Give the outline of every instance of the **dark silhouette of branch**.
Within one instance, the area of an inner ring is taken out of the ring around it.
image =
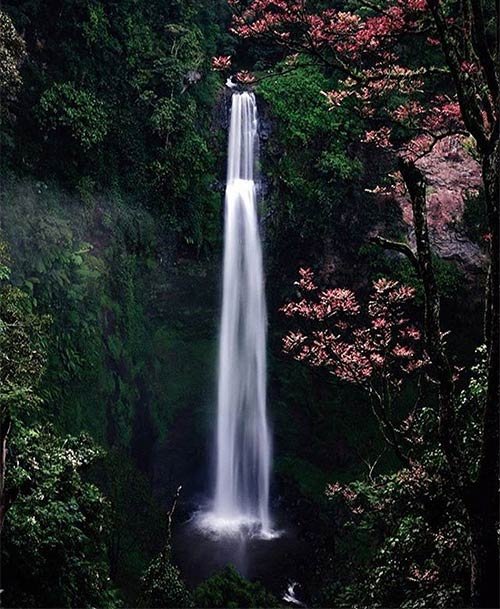
[[[167,514],[167,546],[169,546],[171,541],[172,533],[172,528],[173,518],[175,511],[180,495],[182,488],[181,484],[177,489],[173,499],[171,507]]]
[[[370,239],[371,242],[380,246],[386,249],[396,251],[404,255],[410,262],[418,274],[419,272],[419,265],[417,257],[413,251],[407,243],[395,241],[381,236],[375,236]]]

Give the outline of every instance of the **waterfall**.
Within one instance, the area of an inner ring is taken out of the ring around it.
[[[231,531],[248,528],[265,536],[270,533],[269,500],[269,485],[271,458],[271,445],[266,413],[266,317],[262,256],[256,205],[256,188],[254,180],[254,168],[256,160],[257,126],[257,110],[254,94],[246,92],[233,94],[229,135],[225,214],[223,279],[223,297],[219,344],[216,485],[211,518],[214,529]]]

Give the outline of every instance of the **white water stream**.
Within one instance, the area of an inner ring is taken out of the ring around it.
[[[226,187],[223,280],[223,298],[219,345],[216,482],[212,511],[203,518],[206,526],[220,533],[232,533],[243,529],[262,536],[270,536],[269,491],[271,456],[271,444],[266,412],[266,311],[261,244],[259,234],[254,176],[257,147],[257,110],[254,94],[246,92],[232,94],[231,120],[229,134],[227,180]]]

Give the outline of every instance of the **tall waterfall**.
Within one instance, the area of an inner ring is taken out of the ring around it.
[[[262,256],[256,205],[256,189],[254,179],[254,166],[256,161],[257,113],[255,98],[251,92],[233,93],[229,137],[225,210],[223,298],[219,345],[216,484],[212,516],[216,528],[233,530],[246,526],[266,534],[270,531],[269,502],[269,486],[271,455],[271,445],[266,413],[266,316]]]

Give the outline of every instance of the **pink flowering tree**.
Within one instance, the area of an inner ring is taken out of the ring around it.
[[[436,57],[435,47],[441,44],[426,0],[397,0],[387,3],[359,2],[351,3],[359,9],[348,11],[330,8],[318,12],[310,9],[305,0],[273,1],[254,0],[250,2],[230,1],[234,13],[231,31],[243,39],[252,38],[280,46],[289,59],[298,54],[307,54],[329,68],[335,69],[341,77],[336,90],[323,92],[328,103],[333,107],[351,100],[354,107],[367,121],[365,141],[381,148],[396,150],[404,157],[414,160],[429,151],[437,140],[453,133],[467,133],[458,97],[449,80],[449,71],[443,65],[435,65]],[[491,119],[491,100],[480,86],[480,65],[471,57],[460,62],[457,68],[463,81],[481,95],[484,108],[490,111],[484,118],[483,126],[491,128],[487,115]],[[409,38],[429,51],[420,54],[417,66],[411,52],[401,52],[401,41]],[[441,79],[442,87],[436,92],[436,79]],[[446,24],[452,25],[451,20],[444,17]]]
[[[374,282],[367,304],[362,308],[352,290],[341,288],[321,289],[317,286],[313,272],[309,269],[300,269],[300,279],[296,284],[299,290],[299,296],[282,307],[282,312],[302,328],[288,332],[283,341],[284,351],[296,359],[313,367],[323,368],[339,379],[360,386],[369,393],[374,414],[377,418],[384,437],[405,465],[409,460],[406,450],[409,440],[395,422],[393,410],[393,401],[406,377],[421,370],[424,365],[420,332],[411,322],[408,315],[408,307],[414,296],[414,289],[383,278]]]
[[[337,70],[341,76],[338,87],[334,90],[322,92],[331,108],[347,102],[368,122],[363,141],[379,148],[396,152],[404,159],[414,161],[429,152],[437,141],[452,134],[469,134],[464,123],[458,96],[447,81],[448,73],[445,67],[433,65],[436,54],[431,51],[441,42],[432,35],[432,17],[427,8],[426,0],[397,0],[380,9],[375,3],[359,1],[359,12],[329,8],[319,12],[309,9],[305,0],[256,0],[248,2],[233,0],[229,2],[233,10],[232,32],[242,39],[255,39],[281,46],[291,66],[299,54],[307,54],[329,68]],[[410,36],[430,50],[428,64],[415,66],[410,54],[401,54],[401,38]],[[480,90],[479,67],[471,58],[461,62],[459,69],[464,79],[476,90]],[[230,64],[219,60],[228,58],[214,58],[213,68],[222,71],[229,69]],[[436,92],[436,78],[440,78],[443,84],[442,91]],[[491,109],[491,100],[483,94],[485,107]]]
[[[274,46],[292,63],[295,56],[304,55],[338,75],[340,85],[333,91],[325,91],[326,102],[332,106],[349,102],[366,121],[365,143],[388,152],[397,160],[399,179],[406,190],[412,205],[415,247],[379,236],[374,239],[378,244],[407,256],[421,280],[425,299],[423,339],[429,363],[429,375],[439,389],[439,439],[457,495],[467,511],[471,537],[471,599],[474,606],[495,607],[499,605],[498,585],[499,551],[497,538],[499,505],[499,436],[500,384],[499,363],[500,337],[500,246],[499,193],[500,175],[500,46],[498,42],[500,19],[498,4],[490,0],[354,0],[343,10],[304,0],[228,0],[233,11],[232,32],[238,36]],[[487,393],[481,408],[481,444],[477,474],[471,477],[461,450],[457,420],[457,395],[452,368],[440,324],[439,298],[427,225],[426,204],[426,179],[417,162],[442,138],[456,133],[472,136],[481,163],[487,214],[490,255],[490,268],[486,287],[484,339],[488,355]]]
[[[231,66],[232,61],[230,56],[218,56],[212,58],[212,69],[216,71],[221,71],[221,72],[229,70]]]

